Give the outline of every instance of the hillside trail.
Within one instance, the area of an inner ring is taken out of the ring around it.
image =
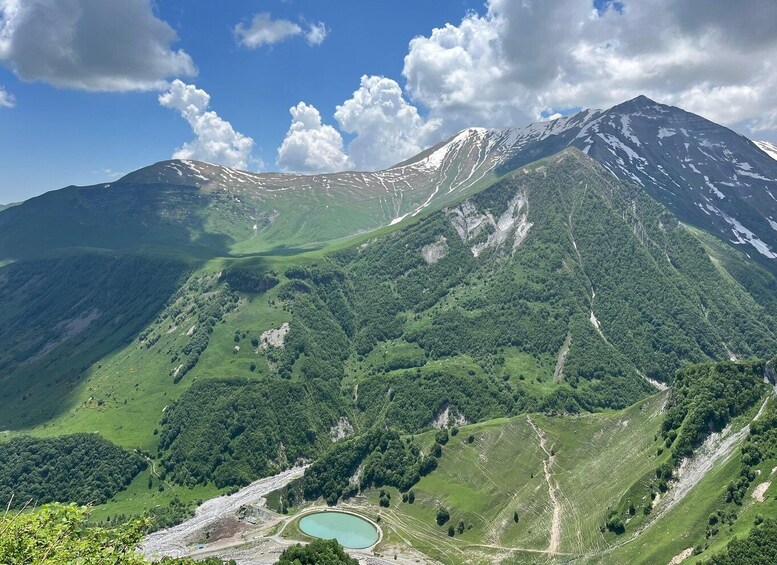
[[[166,480],[161,478],[161,477],[157,470],[154,460],[144,455],[144,458],[150,466],[150,471],[151,475],[161,482],[174,492],[176,492],[176,486],[171,484]]]
[[[553,509],[553,515],[551,525],[551,533],[548,547],[545,553],[552,554],[557,554],[561,535],[561,529],[562,509],[560,501],[558,497],[558,486],[554,479],[552,467],[555,456],[553,452],[547,448],[545,434],[539,427],[535,425],[531,418],[527,414],[527,421],[533,429],[539,440],[541,448],[547,457],[543,459],[543,469],[545,480],[548,486],[549,495]]]

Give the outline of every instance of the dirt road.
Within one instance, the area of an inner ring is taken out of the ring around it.
[[[561,514],[562,510],[560,502],[557,495],[558,487],[553,476],[552,468],[554,457],[552,450],[548,450],[546,444],[545,433],[537,426],[536,426],[528,415],[527,420],[535,432],[539,440],[541,448],[546,455],[543,461],[543,469],[546,482],[548,486],[549,496],[552,504],[553,510],[549,545],[546,551],[549,555],[558,553],[561,534]]]

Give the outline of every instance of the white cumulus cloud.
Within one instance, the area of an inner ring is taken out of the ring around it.
[[[172,156],[177,159],[194,159],[247,170],[254,144],[253,139],[234,130],[231,124],[220,117],[216,112],[208,110],[210,96],[207,92],[176,79],[170,85],[168,89],[159,96],[159,102],[162,106],[177,110],[190,125],[195,135],[195,139],[182,145]]]
[[[238,23],[233,30],[238,42],[245,47],[252,48],[276,44],[296,36],[304,36],[309,45],[320,45],[328,34],[328,30],[323,22],[314,23],[309,25],[306,30],[298,23],[285,19],[273,19],[270,13],[262,12],[254,15],[248,25],[243,22]]]
[[[15,106],[15,101],[14,97],[10,94],[2,87],[0,87],[0,108],[4,107],[11,108]]]
[[[360,86],[347,101],[337,106],[334,115],[340,131],[332,126],[322,124],[320,113],[316,108],[303,102],[290,109],[292,116],[292,123],[278,152],[278,165],[285,171],[309,173],[342,171],[350,168],[358,170],[377,170],[389,167],[420,152],[438,137],[439,121],[422,119],[415,107],[407,102],[398,83],[385,76],[361,76]],[[340,130],[353,136],[346,151]]]
[[[726,125],[741,125],[752,130],[777,128],[777,4],[772,0],[745,0],[735,3],[724,0],[624,0],[594,11],[590,0],[531,1],[489,0],[485,15],[469,14],[457,25],[449,24],[411,41],[403,70],[411,100],[427,109],[430,118],[442,121],[441,135],[471,125],[499,126],[521,124],[571,107],[607,107],[640,94],[693,111]]]
[[[350,162],[343,148],[343,140],[340,133],[332,126],[323,124],[319,112],[314,106],[301,102],[289,109],[293,120],[282,144],[279,148],[277,162],[282,170],[305,173],[317,173],[341,171],[349,167]]]
[[[197,70],[190,56],[182,50],[175,50],[171,47],[177,40],[176,31],[154,15],[150,0],[0,0],[0,60],[23,80],[48,82],[54,86],[99,91],[122,91],[162,89],[167,78],[196,75]]]
[[[406,101],[401,88],[397,82],[386,77],[365,75],[361,77],[360,88],[353,93],[352,97],[337,107],[334,116],[342,130],[355,136],[348,146],[348,152],[353,163],[357,169],[373,170],[387,167],[403,160],[421,151],[429,142],[430,136],[437,128],[437,122],[428,122],[420,116],[417,109]]]
[[[773,0],[684,0],[624,0],[604,3],[597,11],[590,0],[487,0],[485,13],[469,13],[457,24],[447,24],[410,41],[403,68],[404,88],[388,77],[364,76],[352,97],[337,107],[334,116],[340,131],[352,136],[346,151],[348,165],[361,170],[381,169],[403,160],[462,129],[473,126],[499,127],[523,125],[535,120],[553,118],[579,107],[606,108],[642,94],[664,103],[676,105],[752,135],[777,139],[777,3]]]
[[[310,25],[305,35],[307,42],[311,45],[321,45],[329,33],[329,30],[323,22],[317,22]]]

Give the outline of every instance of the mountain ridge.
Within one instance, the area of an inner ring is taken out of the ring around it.
[[[484,187],[511,171],[573,145],[603,165],[613,175],[636,185],[673,211],[682,221],[708,231],[777,272],[777,162],[750,140],[699,116],[640,96],[605,110],[585,110],[553,120],[502,129],[468,128],[411,158],[382,171],[304,175],[289,173],[253,173],[190,160],[165,160],[125,175],[117,181],[86,187],[71,187],[46,194],[0,212],[0,260],[17,259],[14,249],[36,254],[52,247],[66,247],[71,231],[87,232],[88,225],[109,232],[102,220],[138,210],[134,225],[116,227],[128,235],[123,239],[107,232],[100,239],[110,248],[130,248],[139,244],[162,243],[170,230],[176,231],[179,244],[197,245],[206,240],[215,254],[247,254],[268,251],[277,247],[303,247],[342,239],[395,224],[449,204]],[[37,217],[46,218],[46,231],[56,236],[40,242],[42,226],[35,226]],[[3,242],[26,233],[4,249]],[[90,246],[101,247],[96,239]]]

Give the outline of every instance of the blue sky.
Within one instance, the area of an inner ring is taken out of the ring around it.
[[[721,0],[677,3],[670,0],[566,0],[523,2],[508,0],[251,0],[155,0],[0,0],[0,202],[16,201],[70,184],[92,184],[113,180],[117,175],[177,155],[259,170],[329,171],[350,168],[379,168],[402,159],[460,129],[470,125],[497,126],[519,125],[579,107],[606,107],[642,93],[701,114],[756,139],[777,140],[777,74],[770,65],[777,54],[777,16],[770,0],[748,0],[736,10]],[[306,34],[321,24],[326,32],[313,40]],[[71,50],[75,56],[65,62],[51,57]],[[287,37],[260,35],[284,29]],[[241,37],[235,30],[239,24],[249,32]],[[184,109],[194,99],[198,108]]]
[[[173,46],[189,53],[200,71],[192,81],[212,95],[212,106],[226,119],[255,140],[257,156],[267,164],[266,169],[275,169],[276,150],[289,126],[289,107],[304,99],[328,115],[358,87],[362,73],[400,77],[409,39],[450,21],[460,21],[467,10],[484,9],[481,2],[437,0],[394,0],[390,2],[338,1],[218,1],[162,0],[156,5],[158,16],[175,28],[180,40]],[[15,97],[15,108],[0,110],[0,202],[14,201],[71,184],[91,184],[110,179],[111,173],[127,172],[169,157],[176,148],[191,138],[190,128],[179,116],[157,103],[158,92],[92,92],[59,88],[40,82],[30,83],[17,79],[11,69],[0,67],[0,84]],[[260,11],[269,11],[274,18],[324,22],[330,31],[323,44],[311,47],[303,40],[291,39],[275,45],[250,50],[237,44],[233,32],[234,25]]]

